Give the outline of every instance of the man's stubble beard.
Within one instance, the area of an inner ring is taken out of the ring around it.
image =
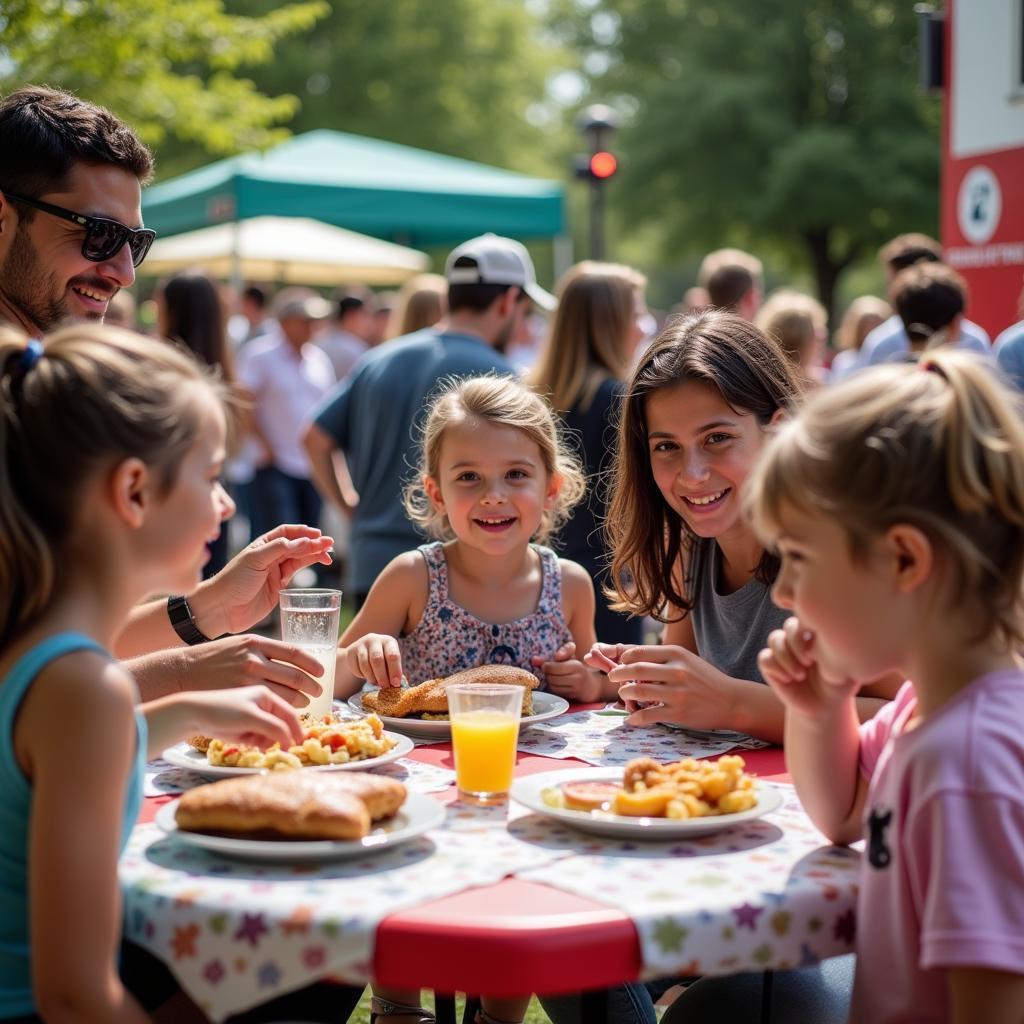
[[[43,333],[53,330],[71,318],[64,295],[57,299],[46,298],[58,293],[57,275],[45,273],[34,247],[23,227],[19,225],[9,251],[0,269],[0,293],[8,305],[18,310],[23,317]]]

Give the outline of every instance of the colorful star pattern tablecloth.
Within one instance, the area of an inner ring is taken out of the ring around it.
[[[478,808],[457,804],[448,808],[445,826],[398,847],[355,860],[287,867],[226,859],[174,841],[153,825],[137,825],[118,867],[125,905],[125,935],[167,963],[186,992],[214,1021],[330,975],[361,984],[369,981],[377,924],[394,911],[475,887],[493,884],[514,871],[536,868],[573,852],[563,845],[542,842],[547,824],[539,819],[510,832],[507,808]]]
[[[763,741],[733,733],[692,732],[662,725],[642,726],[627,725],[621,713],[588,710],[569,713],[547,722],[539,723],[520,733],[518,747],[522,751],[558,759],[574,758],[599,766],[620,766],[637,757],[650,757],[663,762],[687,757],[699,758],[717,755],[733,749],[751,749],[767,746]]]
[[[860,854],[854,850],[830,846],[809,820],[790,785],[777,784],[785,793],[784,805],[768,816],[713,835],[674,842],[625,842],[577,833],[577,855],[517,872],[518,877],[559,888],[620,909],[635,923],[641,942],[644,977],[727,974],[814,965],[822,959],[852,952]],[[549,844],[562,845],[570,828],[543,818]],[[536,830],[538,815],[515,819],[510,829]]]

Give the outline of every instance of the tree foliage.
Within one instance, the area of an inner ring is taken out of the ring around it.
[[[564,0],[554,8],[557,28],[586,51],[592,94],[614,100],[634,114],[619,141],[624,170],[613,197],[630,223],[656,222],[663,225],[666,248],[679,254],[732,242],[765,243],[801,252],[815,274],[821,298],[831,307],[837,275],[900,230],[934,231],[937,221],[939,103],[918,93],[913,5],[902,0],[660,0]]]
[[[277,46],[274,62],[255,71],[254,80],[266,91],[288,90],[300,94],[303,105],[290,125],[297,132],[326,126],[529,172],[563,173],[561,163],[554,160],[553,128],[541,124],[548,75],[567,60],[531,5],[519,0],[390,0],[378,3],[361,0],[332,0],[330,16],[310,30]],[[230,0],[231,9],[252,14],[271,9],[275,0]]]
[[[132,125],[149,144],[160,147],[170,136],[219,155],[275,144],[289,133],[280,125],[294,116],[299,101],[292,95],[264,96],[252,80],[240,75],[242,69],[272,60],[278,46],[291,34],[307,30],[329,10],[325,0],[310,0],[278,6],[257,18],[226,12],[224,0],[5,0],[0,7],[0,92],[5,93],[27,82],[65,88],[109,108]]]

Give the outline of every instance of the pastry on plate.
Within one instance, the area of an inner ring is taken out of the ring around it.
[[[406,788],[394,779],[360,772],[326,776],[292,772],[233,778],[198,787],[183,794],[176,810],[176,822],[182,830],[237,837],[306,840],[356,840],[368,836],[372,823],[393,817],[405,800]]]
[[[489,664],[465,670],[443,678],[433,679],[408,688],[388,687],[363,693],[363,707],[384,716],[400,718],[413,717],[446,718],[449,710],[446,690],[448,686],[459,684],[492,685],[518,685],[524,687],[522,715],[526,716],[532,713],[532,691],[540,685],[538,678],[531,673],[518,667],[498,664]]]

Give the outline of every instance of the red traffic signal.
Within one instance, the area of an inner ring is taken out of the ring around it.
[[[613,154],[607,151],[600,151],[590,156],[589,167],[590,173],[592,177],[603,180],[610,178],[617,172],[617,159]]]
[[[577,178],[600,182],[606,181],[615,175],[618,168],[618,161],[613,153],[602,150],[588,155],[578,155],[575,159],[574,171]]]

